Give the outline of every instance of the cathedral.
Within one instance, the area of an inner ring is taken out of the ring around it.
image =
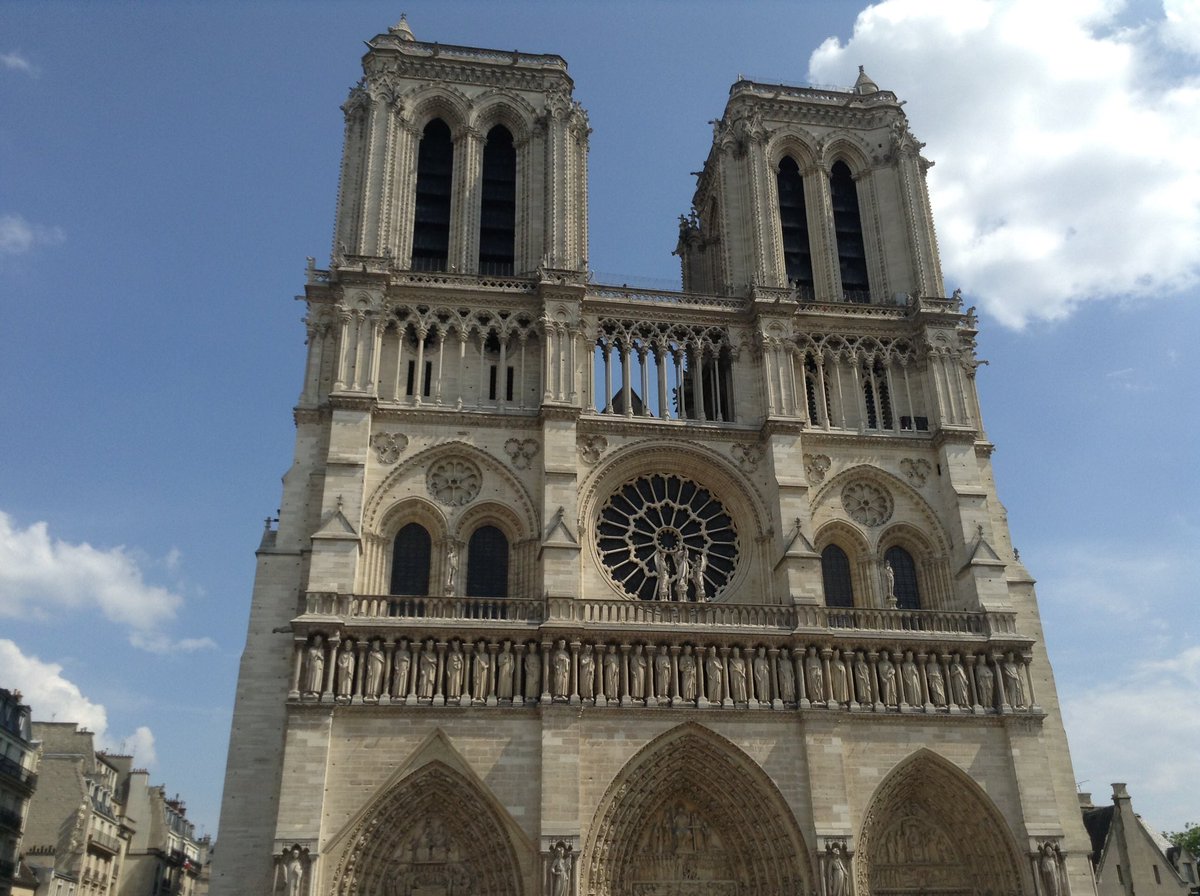
[[[310,259],[305,283],[307,355],[281,509],[262,536],[232,728],[212,889],[216,896],[1077,896],[1095,893],[1068,750],[1031,577],[1014,552],[994,481],[976,388],[976,316],[943,284],[922,152],[896,96],[861,74],[845,91],[734,82],[678,233],[682,291],[597,283],[588,271],[588,122],[562,57],[418,41],[405,21],[368,41],[361,80],[347,98],[333,250],[327,270]]]

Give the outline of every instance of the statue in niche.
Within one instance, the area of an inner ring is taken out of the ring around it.
[[[1005,688],[1009,704],[1016,709],[1026,709],[1026,704],[1023,684],[1020,674],[1020,667],[1010,654],[1002,666]]]
[[[1042,888],[1043,896],[1060,896],[1062,890],[1061,867],[1061,853],[1058,846],[1051,841],[1047,841],[1040,847],[1037,862],[1038,874]]]
[[[780,650],[777,665],[777,673],[779,696],[782,702],[790,704],[796,702],[795,674],[793,668],[791,658],[786,648]]]
[[[572,859],[570,847],[560,841],[553,847],[549,866],[550,888],[550,896],[568,896],[570,884]]]
[[[715,647],[711,647],[705,662],[705,667],[707,690],[707,698],[710,703],[721,703],[723,696],[723,689],[724,675],[723,664]]]
[[[397,698],[406,698],[412,659],[407,639],[402,639],[398,642],[394,655],[391,688],[392,695]]]
[[[653,563],[656,579],[656,599],[662,601],[669,601],[671,597],[671,579],[666,552],[659,545],[654,552]]]
[[[905,693],[905,700],[909,705],[918,706],[923,702],[920,682],[919,671],[913,659],[913,652],[907,651],[901,667]]]
[[[884,569],[886,585],[886,596],[890,606],[895,606],[895,603],[898,599],[895,594],[895,573],[890,561],[885,560],[885,569]]]
[[[747,674],[745,661],[740,652],[740,648],[734,646],[729,661],[729,682],[731,698],[735,703],[742,704],[748,703]]]
[[[620,658],[617,654],[615,645],[609,645],[608,651],[604,656],[604,680],[605,694],[609,700],[619,700]]]
[[[809,700],[814,703],[825,702],[823,671],[820,659],[816,654],[816,648],[810,647],[808,651],[808,656],[805,662],[806,682]]]
[[[766,656],[766,648],[760,646],[752,660],[754,684],[757,698],[761,703],[770,703],[771,699],[770,676],[769,662]]]
[[[896,668],[891,662],[887,652],[883,651],[880,655],[878,669],[882,702],[887,706],[893,707],[898,705],[898,685]]]
[[[970,692],[967,674],[961,662],[959,654],[954,654],[952,663],[950,667],[950,688],[954,703],[961,708],[970,707]]]
[[[324,685],[325,653],[324,640],[322,635],[316,633],[307,651],[307,672],[305,684],[305,695],[315,697],[320,697]]]
[[[510,649],[510,642],[505,641],[496,659],[497,673],[497,683],[496,687],[498,699],[507,702],[511,702],[514,692],[513,685],[514,659]]]
[[[446,700],[460,700],[463,691],[464,667],[464,659],[458,640],[451,642],[449,651],[446,656]]]
[[[351,642],[344,641],[338,653],[336,661],[336,698],[347,700],[351,697],[353,690],[355,663]]]
[[[995,708],[994,675],[990,667],[986,656],[980,656],[976,668],[976,682],[979,701],[985,708]]]
[[[277,859],[277,880],[275,889],[289,896],[301,896],[304,892],[304,881],[308,851],[301,848],[299,844],[295,844],[289,849],[285,849]]]
[[[655,694],[659,700],[665,700],[670,697],[671,683],[671,664],[667,645],[660,645],[658,653],[654,656],[655,679]]]
[[[850,699],[847,683],[847,669],[838,651],[835,649],[831,663],[831,671],[833,699],[840,704],[847,704]]]
[[[560,639],[551,657],[552,669],[552,697],[557,700],[566,700],[569,693],[569,682],[571,662],[570,655],[566,647],[566,641]]]
[[[701,602],[706,600],[705,579],[708,563],[707,553],[702,549],[696,553],[695,559],[692,561],[691,572],[694,600]]]
[[[874,691],[870,667],[862,651],[857,651],[853,671],[858,702],[862,704],[871,704],[874,700]]]
[[[417,684],[418,698],[427,701],[432,699],[435,689],[435,682],[438,663],[434,648],[434,640],[428,639],[422,649],[418,663]]]
[[[843,844],[838,843],[828,844],[825,866],[825,896],[847,896],[849,879],[849,873],[846,863]]]
[[[673,553],[676,573],[674,584],[676,601],[683,602],[688,601],[687,592],[691,568],[689,556],[685,545],[681,541]]]
[[[580,647],[579,664],[579,692],[582,699],[593,699],[595,695],[594,685],[595,663],[592,645],[585,644]]]
[[[648,660],[644,652],[643,644],[636,644],[630,659],[631,695],[633,699],[644,699],[646,692],[646,685],[648,665]]]
[[[541,662],[535,644],[530,643],[524,661],[524,697],[526,701],[537,701],[541,693]]]
[[[483,641],[477,642],[472,668],[472,702],[486,702],[489,689],[492,660]]]
[[[691,645],[685,645],[681,654],[678,659],[680,678],[680,696],[685,701],[694,702],[697,698],[697,671],[696,658],[693,654]]]
[[[457,547],[452,541],[448,546],[446,557],[445,588],[445,592],[446,596],[455,596],[455,591],[459,565],[459,557]]]
[[[947,705],[945,684],[937,656],[932,656],[927,668],[926,677],[929,691],[930,701],[934,706],[941,708]]]
[[[383,686],[385,659],[379,640],[375,639],[371,643],[371,647],[367,655],[366,672],[366,678],[364,684],[364,697],[373,699],[377,701]]]

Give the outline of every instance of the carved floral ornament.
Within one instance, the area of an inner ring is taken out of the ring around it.
[[[478,466],[465,458],[457,457],[442,460],[431,465],[426,478],[429,494],[445,506],[463,506],[478,497],[482,482],[482,474]]]
[[[511,438],[506,441],[504,448],[515,468],[523,470],[529,468],[532,459],[537,453],[539,449],[538,441],[531,439],[523,439]]]
[[[371,445],[375,450],[377,458],[380,463],[389,465],[395,463],[408,445],[408,440],[406,436],[400,433],[392,433],[378,432],[371,437]]]
[[[904,458],[900,462],[900,469],[909,483],[915,487],[923,486],[932,470],[930,463],[923,459]]]
[[[745,472],[752,472],[756,470],[763,457],[763,450],[760,445],[753,443],[734,443],[731,448],[731,453]]]
[[[827,455],[821,454],[805,454],[803,458],[807,478],[814,484],[822,482],[831,466],[831,460]]]
[[[842,489],[842,506],[852,519],[865,526],[876,527],[884,524],[891,518],[894,507],[892,497],[884,488],[862,479],[850,482]]]
[[[590,465],[596,464],[608,447],[607,439],[601,435],[587,435],[580,438],[578,444],[578,451],[584,462]]]

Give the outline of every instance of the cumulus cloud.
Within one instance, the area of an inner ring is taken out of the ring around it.
[[[1180,783],[1200,779],[1200,752],[1194,748],[1200,741],[1200,715],[1191,710],[1200,687],[1200,645],[1164,659],[1140,663],[1120,681],[1103,683],[1076,693],[1063,692],[1063,711],[1077,777],[1087,781],[1097,803],[1107,802],[1106,787],[1111,782],[1128,782],[1139,813],[1158,829],[1178,830],[1194,819],[1195,806],[1190,789]]]
[[[35,68],[32,64],[23,54],[18,51],[4,52],[0,54],[0,66],[3,66],[6,70],[23,72],[32,76],[36,76],[37,72]]]
[[[61,665],[25,655],[15,643],[6,639],[0,639],[0,667],[5,670],[5,686],[22,692],[24,702],[30,705],[35,721],[72,722],[95,733],[98,748],[112,752],[131,753],[139,766],[150,767],[156,763],[154,735],[148,727],[140,726],[128,738],[113,737],[109,731],[107,712],[104,706],[93,702],[84,695],[78,686],[63,676]]]
[[[162,633],[162,626],[173,620],[184,599],[171,590],[147,583],[136,559],[123,547],[99,550],[86,543],[72,544],[51,537],[47,524],[41,521],[22,529],[0,510],[0,617],[50,619],[57,611],[97,609],[109,620],[130,627],[133,646],[162,654],[172,649],[194,650],[214,646],[208,638],[190,638],[174,643]]]
[[[61,244],[65,239],[65,234],[60,227],[48,227],[32,224],[18,214],[6,213],[0,215],[0,255],[17,255],[26,253],[37,247]]]
[[[886,0],[861,12],[848,42],[829,38],[810,57],[809,79],[817,83],[853,83],[860,63],[879,84],[908,101],[914,129],[937,164],[928,175],[944,269],[950,287],[957,285],[997,319],[1010,326],[1067,316],[1078,303],[1094,299],[1140,300],[1178,291],[1200,282],[1200,76],[1196,67],[1160,64],[1166,53],[1200,50],[1200,17],[1192,0],[1171,0],[1159,20],[1132,28],[1120,24],[1124,5],[1114,0],[1064,0],[1049,5],[1038,0]]]

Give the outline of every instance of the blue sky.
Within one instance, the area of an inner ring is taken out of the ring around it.
[[[564,55],[591,120],[591,269],[624,281],[679,282],[674,239],[730,85],[737,77],[849,86],[861,63],[879,84],[898,93],[934,167],[929,176],[946,280],[981,311],[980,386],[1000,492],[1021,557],[1035,576],[1079,781],[1106,801],[1110,781],[1127,781],[1142,815],[1163,829],[1198,820],[1200,647],[1194,602],[1200,541],[1196,462],[1200,428],[1192,349],[1200,324],[1200,9],[1193,4],[927,2],[578,4],[409,3],[402,7],[419,39]],[[0,686],[21,687],[39,718],[86,722],[110,749],[130,749],[209,832],[216,826],[228,728],[262,519],[278,507],[303,363],[302,292],[305,255],[328,259],[340,152],[342,101],[358,76],[362,42],[396,22],[400,6],[312,3],[6,3],[0,15],[0,384]]]

